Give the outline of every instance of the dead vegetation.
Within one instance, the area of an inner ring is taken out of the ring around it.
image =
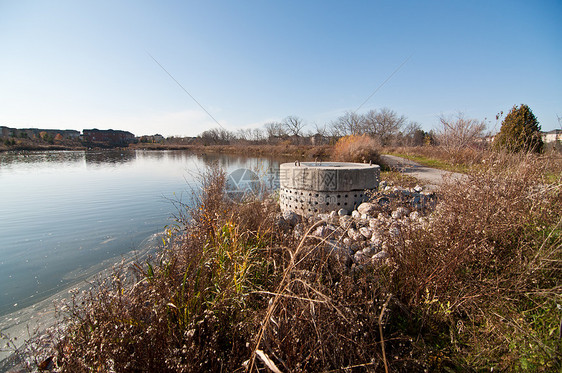
[[[126,372],[272,371],[291,372],[332,371],[374,372],[393,371],[476,371],[493,368],[502,371],[552,371],[561,368],[560,312],[562,267],[562,185],[560,161],[545,156],[497,155],[481,160],[485,166],[471,173],[470,180],[443,186],[437,207],[424,224],[404,230],[389,249],[390,257],[377,265],[351,266],[327,249],[325,241],[306,234],[298,241],[289,229],[279,224],[277,203],[270,197],[237,205],[223,198],[225,173],[213,168],[203,177],[204,188],[194,207],[179,216],[178,229],[170,233],[166,249],[149,263],[137,263],[133,278],[117,273],[82,301],[71,304],[64,338],[57,344],[56,369],[67,372],[107,371]]]

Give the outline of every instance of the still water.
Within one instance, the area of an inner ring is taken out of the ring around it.
[[[269,159],[221,155],[199,155],[182,151],[73,151],[57,152],[0,153],[0,317],[36,303],[83,280],[108,263],[129,255],[146,244],[147,239],[164,230],[165,226],[173,223],[173,216],[177,212],[172,201],[188,202],[193,190],[197,190],[197,175],[214,161],[229,172],[241,168],[246,168],[263,171],[276,169],[278,163]]]

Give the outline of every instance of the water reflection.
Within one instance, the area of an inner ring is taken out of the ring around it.
[[[17,310],[47,297],[80,279],[91,269],[108,260],[126,254],[146,238],[159,231],[172,222],[171,217],[178,212],[170,200],[177,200],[191,188],[197,181],[194,176],[215,163],[229,172],[242,167],[257,170],[258,175],[273,176],[279,163],[269,158],[254,158],[241,155],[209,154],[205,155],[184,151],[141,151],[105,150],[91,151],[10,152],[0,154],[0,196],[10,196],[2,199],[0,218],[0,315]]]
[[[16,164],[23,164],[52,163],[82,163],[84,160],[84,151],[46,151],[44,152],[6,152],[0,153],[0,169]]]
[[[87,164],[112,164],[125,163],[133,161],[136,159],[136,152],[128,150],[106,150],[102,151],[85,151],[85,160]]]

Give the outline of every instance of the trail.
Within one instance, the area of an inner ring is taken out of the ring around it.
[[[421,181],[428,190],[437,191],[446,180],[461,180],[469,178],[464,174],[427,167],[413,161],[401,157],[390,155],[381,155],[381,162],[392,169],[414,177]]]

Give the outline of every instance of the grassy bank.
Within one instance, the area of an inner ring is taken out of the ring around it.
[[[466,173],[473,168],[477,168],[483,161],[492,155],[489,149],[484,148],[479,149],[470,147],[462,150],[452,150],[445,147],[437,146],[419,146],[415,147],[387,147],[383,149],[383,153],[393,155],[409,159],[428,167],[436,168],[454,172]]]
[[[156,259],[116,273],[96,290],[70,305],[63,337],[57,346],[56,359],[60,371],[73,372],[102,371],[132,372],[261,371],[432,371],[556,371],[561,369],[562,239],[562,167],[559,161],[543,156],[496,155],[485,160],[484,167],[471,171],[469,180],[443,186],[437,206],[416,225],[409,225],[390,241],[387,259],[358,266],[336,254],[320,239],[311,234],[323,221],[302,221],[299,229],[281,219],[274,196],[237,205],[224,198],[225,173],[212,168],[203,175],[203,190],[192,207],[180,206],[177,226],[170,230],[165,250]]]

